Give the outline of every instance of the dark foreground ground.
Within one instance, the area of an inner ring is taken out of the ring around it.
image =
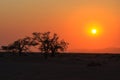
[[[0,54],[0,80],[120,80],[120,55],[116,55],[110,54],[112,55],[106,54],[101,54],[103,55],[97,54],[90,54],[92,55],[86,54],[60,54],[58,55],[54,58],[48,58],[46,61],[43,57],[43,56],[36,54],[31,54],[28,56],[15,56]]]

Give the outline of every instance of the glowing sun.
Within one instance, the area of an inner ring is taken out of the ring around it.
[[[97,32],[97,30],[96,29],[92,29],[91,32],[92,34],[96,34]]]

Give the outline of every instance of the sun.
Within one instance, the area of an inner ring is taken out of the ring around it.
[[[103,28],[102,27],[104,26],[99,23],[95,22],[90,22],[92,23],[86,23],[85,27],[86,25],[85,30],[86,28],[86,34],[91,37],[99,37],[103,35]]]
[[[96,34],[97,32],[97,30],[96,29],[92,29],[91,32],[92,34]]]

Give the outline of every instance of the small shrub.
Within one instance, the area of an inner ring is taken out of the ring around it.
[[[102,64],[98,62],[91,62],[86,66],[91,67],[95,67],[103,65]]]

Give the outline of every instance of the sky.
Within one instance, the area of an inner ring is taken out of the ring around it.
[[[45,32],[50,31],[53,33],[57,33],[60,37],[60,38],[65,40],[66,41],[70,43],[68,51],[73,51],[77,49],[101,49],[105,48],[114,47],[120,48],[120,36],[119,38],[120,32],[120,0],[0,0],[0,45],[5,45],[10,43],[17,39],[22,38],[22,37],[31,35],[31,33],[36,32]],[[94,28],[98,31],[95,35],[91,33],[91,29],[93,29]]]

